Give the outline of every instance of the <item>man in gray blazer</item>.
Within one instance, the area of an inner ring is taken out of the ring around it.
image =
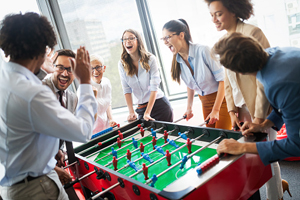
[[[43,79],[43,84],[47,85],[53,92],[57,97],[59,101],[60,99],[60,95],[62,95],[62,105],[71,112],[75,113],[76,106],[78,100],[76,94],[69,90],[68,88],[73,81],[74,79],[74,75],[71,70],[71,66],[69,58],[75,58],[75,53],[72,51],[67,49],[57,50],[57,56],[54,61],[53,63],[54,67],[54,72]]]
[[[43,84],[48,86],[56,96],[59,101],[60,101],[61,105],[67,109],[75,115],[75,112],[78,100],[77,95],[68,88],[74,79],[74,75],[71,69],[70,57],[75,59],[76,54],[72,50],[66,49],[61,49],[63,50],[58,50],[54,56],[53,64],[54,68],[54,72],[46,76],[46,74],[38,76],[40,79],[44,79],[42,81]],[[65,158],[63,150],[63,140],[61,140],[59,145],[60,149],[55,157],[57,161],[57,166],[61,168],[64,164],[64,158]],[[61,173],[57,172],[61,181],[64,184],[70,181],[70,175],[62,171]],[[72,187],[66,190],[66,191],[70,199],[78,199]],[[52,59],[51,62],[47,64],[52,65]]]
[[[67,49],[63,49],[57,51],[54,57],[53,63],[54,69],[53,73],[50,74],[45,77],[45,74],[40,76],[40,79],[44,78],[42,81],[44,85],[47,85],[52,91],[60,102],[63,107],[64,107],[74,114],[77,104],[78,99],[76,94],[69,90],[68,88],[74,79],[74,74],[72,73],[70,59],[76,57],[75,53],[71,50]],[[62,150],[63,148],[63,140],[60,140],[59,148],[61,149],[55,157],[58,162],[57,164],[59,167],[63,166],[64,155]],[[51,62],[47,64],[52,64]]]

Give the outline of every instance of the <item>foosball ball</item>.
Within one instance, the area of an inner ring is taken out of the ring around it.
[[[258,155],[253,154],[231,155],[217,155],[216,148],[219,142],[226,138],[232,138],[241,142],[261,141],[265,139],[266,134],[260,134],[245,138],[239,132],[195,126],[188,126],[165,122],[138,120],[94,138],[89,142],[74,149],[75,156],[68,159],[70,173],[77,179],[64,186],[69,187],[79,182],[84,190],[87,199],[106,199],[110,200],[146,199],[156,200],[163,199],[248,199],[256,193],[262,185],[270,179],[272,175],[270,166],[264,166]]]

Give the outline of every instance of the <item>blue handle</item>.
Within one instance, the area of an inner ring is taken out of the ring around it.
[[[113,127],[110,127],[97,133],[93,135],[92,135],[91,139],[92,139],[104,134],[113,130]]]

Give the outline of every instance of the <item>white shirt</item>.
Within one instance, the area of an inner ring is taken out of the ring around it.
[[[245,101],[241,92],[237,83],[237,78],[236,80],[235,72],[234,74],[232,73],[228,73],[228,70],[226,70],[228,79],[232,89],[232,94],[234,103],[236,107],[242,108],[245,103]]]
[[[108,107],[111,106],[111,95],[112,87],[110,82],[108,78],[104,77],[102,77],[100,84],[97,83],[92,80],[91,79],[91,84],[95,87],[97,88],[97,98],[96,98],[98,106],[97,114],[97,118],[95,122],[94,127],[93,134],[97,133],[105,129],[109,128],[109,120],[107,114]]]
[[[0,171],[0,186],[10,186],[28,176],[38,176],[49,173],[55,167],[56,161],[54,157],[57,153],[59,142],[59,138],[70,141],[86,142],[91,138],[94,120],[94,116],[97,110],[97,105],[93,93],[91,85],[87,84],[80,85],[78,89],[79,98],[75,116],[70,112],[61,106],[58,100],[48,86],[42,85],[42,82],[30,71],[26,68],[13,62],[4,63],[0,69],[0,163],[0,167],[6,169]]]
[[[189,68],[185,62],[179,54],[177,54],[176,59],[179,64],[180,62],[181,74],[181,78],[189,88],[197,92],[200,96],[204,96],[218,91],[219,81],[224,81],[224,71],[223,67],[219,63],[212,59],[209,48],[203,45],[190,43],[189,46],[189,57],[188,59],[191,66],[194,70],[194,75],[193,77]]]
[[[149,61],[150,70],[148,72],[144,69],[142,67],[140,62],[139,61],[138,76],[134,75],[131,77],[126,75],[126,73],[122,64],[120,60],[118,65],[123,91],[124,94],[131,93],[133,93],[136,98],[137,99],[133,98],[133,103],[136,104],[141,104],[146,103],[148,102],[150,97],[151,91],[157,91],[157,94],[156,99],[160,99],[165,95],[159,87],[161,81],[158,68],[156,59],[154,55],[151,55]]]

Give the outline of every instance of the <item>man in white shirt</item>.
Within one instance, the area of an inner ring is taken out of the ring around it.
[[[1,25],[0,36],[0,47],[4,52],[6,56],[10,56],[10,61],[3,64],[0,72],[0,168],[5,170],[0,170],[0,175],[1,195],[3,199],[68,199],[68,198],[62,186],[54,169],[56,162],[54,158],[57,152],[59,144],[59,138],[70,141],[85,142],[89,140],[92,134],[94,119],[97,110],[97,106],[90,82],[91,74],[90,69],[89,56],[84,47],[80,47],[77,51],[76,64],[74,59],[71,60],[73,72],[77,75],[80,85],[78,88],[78,103],[75,115],[63,108],[51,90],[42,84],[40,80],[35,76],[40,70],[41,66],[45,60],[46,54],[46,47],[53,48],[56,43],[55,34],[52,27],[46,18],[35,13],[26,13],[6,16]]]

